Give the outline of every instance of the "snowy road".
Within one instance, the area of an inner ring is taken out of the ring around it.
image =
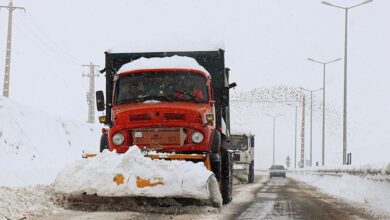
[[[42,186],[38,188],[10,191],[8,198],[11,199],[15,195],[20,198],[15,202],[9,203],[14,207],[20,210],[30,210],[28,220],[79,220],[92,219],[96,220],[103,219],[123,220],[132,219],[167,219],[182,220],[191,219],[195,220],[206,219],[221,219],[225,220],[242,219],[356,219],[389,219],[388,216],[378,215],[361,204],[357,204],[334,198],[321,192],[310,186],[290,178],[270,178],[264,173],[257,172],[254,184],[236,184],[234,190],[234,199],[230,204],[224,205],[220,210],[209,206],[183,205],[178,205],[164,206],[160,205],[148,206],[141,202],[136,203],[124,210],[113,211],[112,206],[105,210],[94,210],[92,206],[81,209],[64,209],[58,206],[54,201],[52,186]],[[13,215],[11,219],[18,219],[18,215]],[[1,212],[1,197],[0,199],[0,214]],[[37,211],[31,211],[33,206]],[[22,195],[28,195],[28,197],[22,197]]]
[[[232,219],[240,219],[244,220],[249,219],[324,219],[376,219],[381,217],[379,216],[374,216],[372,212],[371,214],[363,208],[357,208],[358,204],[348,204],[338,199],[332,198],[303,183],[296,181],[291,178],[272,178],[267,181],[264,186],[259,189],[256,193],[256,199],[251,203],[242,209],[241,212],[234,216]]]

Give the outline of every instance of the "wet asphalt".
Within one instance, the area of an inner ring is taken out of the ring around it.
[[[355,219],[376,219],[376,217],[372,216],[364,209],[348,203],[339,199],[333,198],[325,194],[320,192],[316,189],[303,183],[296,181],[291,178],[273,177],[275,178],[268,179],[261,188],[257,190],[255,199],[240,209],[241,210],[230,219],[248,220],[257,219],[307,219],[311,220],[334,219],[338,220]]]

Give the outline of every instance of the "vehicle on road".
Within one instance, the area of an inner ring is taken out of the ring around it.
[[[130,148],[136,146],[143,152],[144,156],[153,160],[182,161],[203,162],[211,176],[204,183],[204,188],[212,197],[210,179],[216,179],[215,185],[220,191],[219,197],[222,197],[222,203],[227,204],[232,200],[233,174],[233,154],[229,151],[230,133],[229,90],[237,85],[229,82],[229,69],[225,67],[224,49],[206,51],[150,52],[125,53],[109,51],[105,52],[105,67],[102,71],[106,78],[106,95],[101,91],[96,92],[97,111],[105,111],[105,115],[99,117],[99,122],[106,125],[107,129],[103,129],[100,144],[100,150],[103,154],[107,150],[122,154],[126,153]],[[161,197],[161,192],[154,194],[154,192],[162,191],[171,184],[176,186],[191,185],[193,181],[188,181],[191,170],[181,175],[177,174],[167,180],[160,176],[148,177],[147,172],[135,179],[136,185],[128,188],[133,196]],[[114,176],[113,181],[118,185],[127,184],[135,174],[129,168],[127,173]],[[180,192],[169,196],[190,198],[200,192],[189,192],[179,187]],[[136,167],[144,167],[141,160],[132,163],[140,163]]]
[[[233,175],[241,181],[247,183],[254,183],[254,149],[255,151],[254,144],[254,135],[250,133],[235,133],[231,135],[230,149],[234,154],[234,158]]]
[[[286,170],[283,165],[272,165],[269,170],[269,174],[270,178],[275,177],[281,177],[286,178]]]

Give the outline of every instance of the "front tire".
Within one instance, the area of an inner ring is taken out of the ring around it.
[[[103,150],[108,149],[109,149],[108,144],[108,137],[107,133],[103,133],[100,140],[100,152],[103,152]]]
[[[233,183],[232,185],[233,179],[233,158],[231,153],[226,149],[221,149],[221,155],[222,159],[221,164],[221,191],[223,202],[223,204],[227,204],[231,202],[232,201]]]
[[[252,161],[249,168],[248,183],[253,183],[254,181],[254,161]]]

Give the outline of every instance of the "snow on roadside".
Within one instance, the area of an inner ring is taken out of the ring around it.
[[[377,178],[373,178],[374,175],[360,176],[343,173],[337,173],[312,172],[314,171],[308,172],[300,171],[302,172],[290,172],[288,175],[293,178],[318,188],[322,191],[327,193],[347,200],[364,204],[369,206],[376,210],[389,213],[390,215],[390,183],[386,180],[379,182]]]
[[[0,186],[22,186],[36,184],[48,184],[54,181],[56,173],[65,166],[80,158],[83,150],[87,152],[96,152],[99,146],[100,126],[85,123],[62,119],[48,114],[40,110],[21,105],[1,96],[0,104]]]
[[[21,187],[15,187],[11,188],[7,187],[0,187],[0,218],[7,217],[13,219],[18,219],[24,216],[28,217],[40,217],[55,214],[63,211],[63,209],[56,205],[55,200],[54,190],[52,185],[35,185],[37,186]]]

